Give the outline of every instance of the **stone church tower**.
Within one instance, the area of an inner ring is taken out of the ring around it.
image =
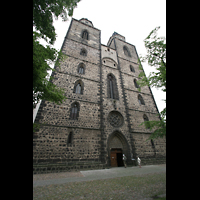
[[[33,134],[33,169],[34,173],[40,173],[100,168],[123,166],[122,157],[123,152],[127,157],[127,165],[136,165],[135,159],[137,155],[141,158],[143,165],[148,164],[158,164],[165,163],[166,159],[166,139],[146,140],[152,132],[143,126],[138,126],[145,120],[160,120],[157,107],[151,91],[149,87],[145,86],[141,88],[141,92],[138,91],[138,86],[137,82],[140,71],[137,63],[138,55],[135,46],[126,42],[125,37],[115,32],[113,34],[106,45],[101,44],[101,30],[94,27],[92,22],[87,19],[83,18],[79,20],[72,19],[61,49],[67,57],[61,64],[60,68],[55,66],[55,70],[52,74],[54,84],[64,89],[67,99],[63,104],[59,105],[43,100],[38,111],[35,122],[40,124],[40,128]]]

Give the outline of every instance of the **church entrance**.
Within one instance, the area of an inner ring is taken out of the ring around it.
[[[122,161],[123,154],[125,154],[128,160],[129,158],[129,153],[128,155],[129,150],[127,141],[123,134],[122,133],[118,131],[114,131],[114,132],[110,134],[107,144],[108,144],[108,154],[109,156],[108,161],[111,167],[119,167],[124,166],[123,159]]]
[[[110,153],[111,161],[111,167],[117,167],[124,166],[122,158],[123,157],[122,153],[122,149],[114,148],[116,149],[112,148],[114,149],[111,149]]]

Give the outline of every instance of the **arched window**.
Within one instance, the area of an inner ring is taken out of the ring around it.
[[[151,144],[154,149],[155,147],[154,142],[151,138]]]
[[[135,72],[135,70],[133,66],[131,64],[130,66],[130,70],[133,72]]]
[[[138,86],[137,81],[138,80],[134,79],[134,84],[136,88],[139,88],[139,84]]]
[[[110,90],[109,94],[110,92],[110,98],[114,99],[113,86],[113,79],[111,75],[108,76],[109,82]]]
[[[147,117],[145,113],[143,116],[144,121],[149,121],[148,117]]]
[[[82,94],[83,94],[84,85],[82,81],[80,80],[78,80],[75,82],[74,89],[73,93]]]
[[[83,74],[85,74],[85,65],[82,63],[81,62],[78,66],[78,73]]]
[[[70,115],[70,119],[78,119],[79,111],[79,103],[75,102],[71,104]]]
[[[83,66],[79,66],[79,73],[82,74],[84,73],[84,67]]]
[[[145,105],[144,101],[141,95],[139,93],[138,98],[138,100],[140,105]]]
[[[130,53],[127,47],[125,46],[123,47],[124,53],[126,56],[131,57]]]
[[[87,56],[87,52],[86,49],[82,48],[80,54],[80,55]]]
[[[88,40],[88,34],[87,30],[84,30],[82,33],[82,38]]]
[[[71,145],[72,143],[72,139],[73,135],[72,134],[74,133],[70,132],[68,137],[67,144],[67,145]]]
[[[81,84],[79,82],[76,87],[76,92],[75,93],[81,94]]]
[[[143,116],[144,121],[149,121],[148,117],[147,117],[145,113]],[[149,129],[150,129],[150,127],[146,128]]]
[[[109,98],[115,99],[119,99],[118,91],[117,86],[116,80],[114,76],[115,75],[109,74],[108,73],[107,80],[107,93]]]

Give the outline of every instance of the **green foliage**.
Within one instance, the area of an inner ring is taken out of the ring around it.
[[[145,125],[145,128],[149,128],[147,129],[151,130],[155,129],[153,133],[151,135],[147,140],[155,139],[161,137],[159,138],[164,138],[162,137],[166,136],[166,118],[165,120],[166,116],[166,108],[164,108],[162,112],[161,110],[161,120],[159,121],[146,121],[140,124],[140,126],[143,125]]]
[[[73,11],[77,4],[81,0],[33,0],[33,27],[37,30],[33,32],[33,108],[35,108],[40,99],[44,99],[60,104],[66,98],[64,94],[64,90],[58,87],[52,83],[52,76],[48,82],[46,77],[48,74],[48,70],[54,70],[48,65],[55,61],[56,61],[55,65],[57,66],[61,65],[58,63],[66,58],[62,52],[55,49],[51,47],[56,40],[56,36],[55,29],[53,25],[53,16],[58,20],[58,16],[62,17],[63,21],[67,21],[67,14],[66,10],[68,11],[68,15],[71,16],[73,15]],[[49,45],[44,46],[39,43],[38,39],[44,39]]]
[[[165,38],[161,37],[157,37],[157,32],[160,27],[156,27],[155,29],[151,31],[147,38],[144,40],[145,46],[147,50],[147,55],[143,57],[140,57],[139,61],[139,68],[142,72],[138,76],[143,79],[140,80],[136,82],[141,86],[145,86],[146,85],[159,88],[163,89],[161,90],[165,92],[166,92],[166,47]],[[144,73],[142,69],[142,67],[141,62],[145,62],[146,60],[150,66],[154,66],[156,68],[157,72],[151,72],[147,78]],[[141,90],[139,87],[139,91]]]
[[[141,56],[139,60],[138,61],[139,65],[139,69],[143,71],[138,75],[141,79],[136,82],[141,86],[137,89],[140,91],[142,86],[150,86],[154,87],[159,88],[164,92],[166,92],[166,45],[165,38],[163,37],[157,37],[157,32],[160,27],[156,27],[154,30],[153,29],[144,41],[147,51],[147,55],[143,57]],[[146,128],[150,128],[148,129],[153,130],[155,131],[153,132],[148,140],[166,136],[166,109],[165,107],[161,113],[161,120],[159,121],[146,121],[140,124],[142,125],[144,124]],[[147,77],[146,77],[142,67],[141,62],[146,62],[147,60],[149,65],[155,67],[156,71],[157,72],[150,72],[149,76]]]
[[[41,34],[34,32],[33,33],[33,107],[34,109],[37,103],[38,103],[40,99],[45,99],[51,101],[52,101],[58,104],[63,102],[62,101],[67,98],[64,95],[64,90],[58,87],[51,82],[52,78],[51,76],[50,81],[47,80],[46,77],[48,74],[47,70],[51,70],[50,66],[48,65],[48,61],[54,61],[58,56],[58,59],[62,60],[64,59],[64,55],[60,52],[59,53],[56,49],[52,48],[48,45],[45,47],[38,42],[37,39],[41,37]],[[58,61],[57,64],[59,65]]]
[[[56,19],[60,16],[62,17],[63,21],[67,21],[67,14],[66,10],[68,11],[68,15],[71,16],[73,15],[73,11],[77,4],[81,0],[33,0],[33,26],[41,33],[43,38],[47,40],[47,36],[50,40],[50,44],[53,44],[56,39],[56,35],[54,26],[53,25],[53,14]]]

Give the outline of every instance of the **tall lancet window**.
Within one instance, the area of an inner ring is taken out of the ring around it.
[[[114,75],[110,73],[109,75],[108,73],[107,80],[107,92],[108,98],[116,99],[120,99],[119,98],[118,92],[116,79]]]
[[[80,107],[79,109],[79,103],[77,102],[75,102],[71,104],[70,113],[70,119],[78,119],[79,111]]]
[[[72,108],[72,116],[71,117],[72,119],[76,119],[77,113],[77,105],[75,103],[74,106]]]
[[[110,98],[114,99],[113,88],[113,83],[112,76],[110,75],[107,77],[109,78],[110,92]]]

